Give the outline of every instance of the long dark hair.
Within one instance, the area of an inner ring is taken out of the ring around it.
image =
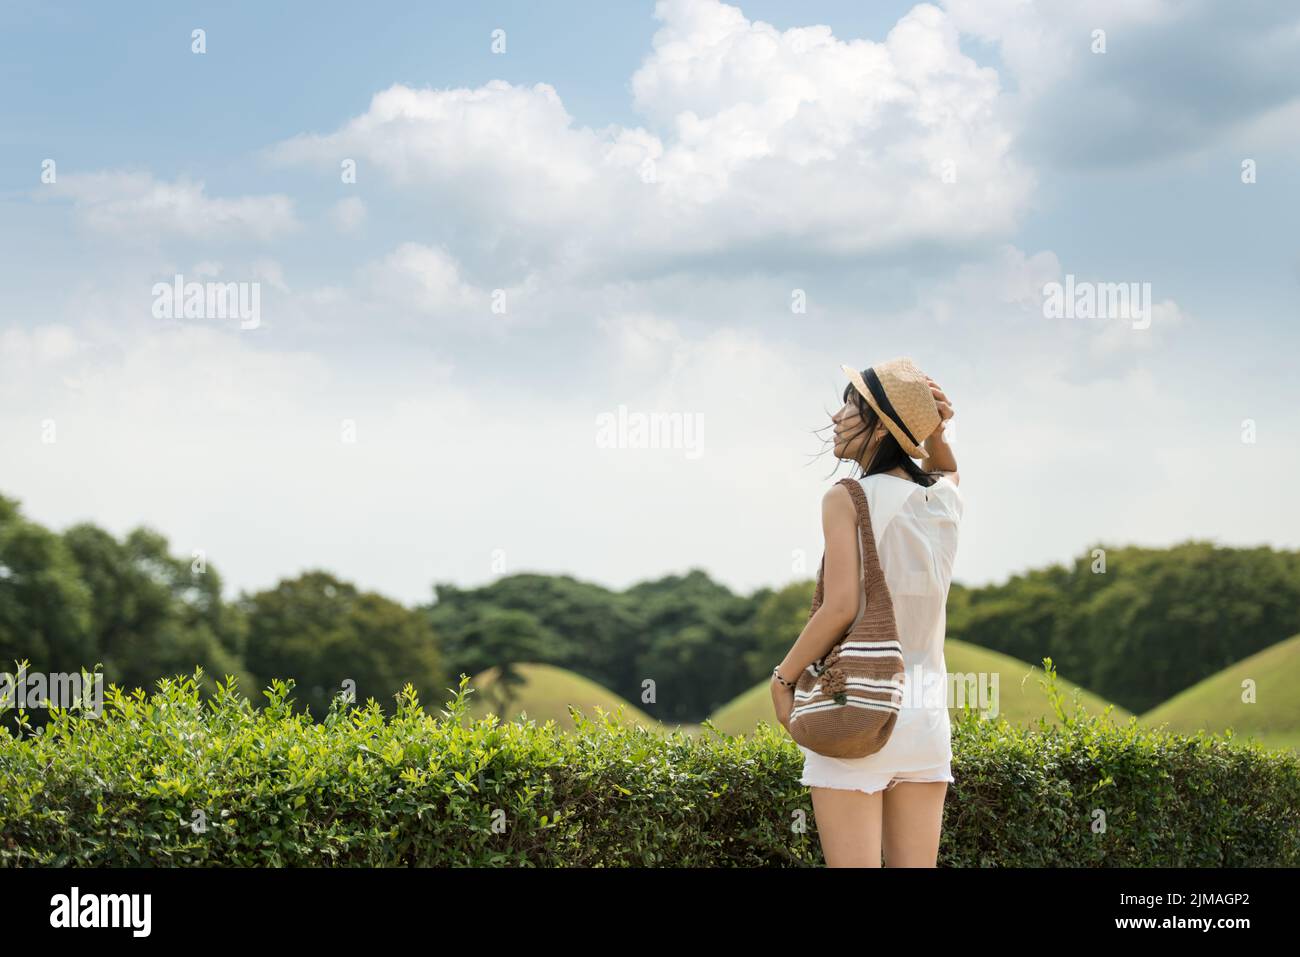
[[[935,483],[937,476],[921,468],[903,449],[891,432],[886,429],[884,436],[877,446],[869,463],[864,466],[859,462],[860,478],[901,467],[914,482],[927,487]],[[875,411],[850,382],[845,388],[842,399],[846,403],[852,401],[860,414],[863,424],[861,429],[846,437],[849,449],[859,437],[870,436],[877,426],[879,418]]]

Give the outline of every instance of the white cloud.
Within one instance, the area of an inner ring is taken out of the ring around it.
[[[462,278],[458,263],[445,249],[409,242],[401,245],[379,260],[365,265],[361,271],[370,293],[375,297],[421,313],[438,314],[462,314],[473,310],[488,316],[491,304],[488,293],[476,289]]]
[[[838,40],[822,27],[781,31],[714,0],[674,0],[655,7],[662,26],[632,83],[636,106],[665,133],[615,126],[598,129],[576,126],[551,85],[521,87],[497,80],[475,89],[415,89],[398,84],[375,95],[368,110],[328,135],[296,136],[271,150],[273,160],[334,171],[342,158],[358,159],[358,175],[379,175],[412,197],[417,191],[465,234],[465,243],[514,251],[567,266],[643,271],[653,259],[687,267],[764,243],[794,255],[871,253],[918,242],[960,245],[1002,234],[1013,227],[1033,190],[1033,175],[1011,156],[1011,136],[1000,115],[997,76],[961,53],[956,29],[938,8],[922,4],[906,16],[882,43]]]
[[[1001,59],[1019,81],[1021,91],[1032,98],[1043,94],[1053,85],[1079,68],[1084,59],[1092,56],[1093,30],[1105,30],[1109,54],[1111,41],[1123,43],[1131,29],[1168,26],[1191,6],[1168,0],[1096,0],[1086,5],[1063,0],[939,0],[959,30],[999,45]]]
[[[1003,323],[1014,317],[1042,317],[1043,284],[1060,279],[1061,269],[1057,256],[1048,249],[1030,255],[1009,243],[992,248],[984,257],[959,266],[952,277],[940,280],[927,290],[917,311],[941,322],[969,323],[987,334],[989,324]]]
[[[572,122],[553,87],[543,82],[527,89],[497,80],[477,89],[418,90],[399,84],[373,95],[369,110],[331,135],[300,135],[270,150],[271,159],[284,163],[313,163],[333,171],[344,157],[358,160],[358,178],[379,174],[399,186],[439,184],[455,191],[457,196],[523,221],[541,224],[559,211],[574,215],[573,203],[592,182],[599,139],[591,130],[569,128]]]
[[[71,199],[80,220],[89,228],[122,239],[138,241],[170,236],[211,240],[214,236],[226,241],[239,239],[268,240],[297,229],[292,201],[284,195],[274,194],[228,198],[208,197],[203,183],[182,177],[172,182],[157,180],[149,172],[105,171],[85,174],[61,174],[57,182],[38,190],[37,195]]]

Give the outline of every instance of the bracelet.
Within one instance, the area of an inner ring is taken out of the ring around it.
[[[779,674],[779,666],[775,666],[772,673],[779,682],[787,687],[794,689],[797,687],[796,683],[788,681]]]

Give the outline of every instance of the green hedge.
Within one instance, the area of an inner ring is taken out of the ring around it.
[[[196,676],[163,680],[153,695],[110,687],[102,716],[58,711],[41,734],[0,732],[0,862],[10,866],[329,866],[808,866],[822,863],[808,789],[798,784],[802,757],[784,731],[761,725],[752,736],[658,734],[622,725],[602,712],[566,734],[555,727],[467,720],[467,677],[440,715],[425,714],[408,685],[389,719],[372,700],[363,708],[336,703],[317,724],[290,708],[291,683],[275,681],[257,709],[228,680],[212,698],[202,698]],[[1048,659],[1046,685],[1065,724],[1027,730],[965,714],[954,726],[954,783],[948,794],[939,866],[1295,866],[1300,863],[1300,760],[1291,752],[1270,752],[1220,739],[1178,737],[1090,719],[1077,707],[1067,714]]]

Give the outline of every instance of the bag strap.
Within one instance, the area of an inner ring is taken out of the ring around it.
[[[873,587],[884,580],[884,574],[879,562],[867,499],[860,483],[851,477],[844,477],[835,484],[847,486],[853,500],[856,512],[860,544],[861,562],[860,582],[868,595]],[[824,584],[823,577],[825,553],[824,551],[818,573],[810,615],[814,614],[824,601]]]

